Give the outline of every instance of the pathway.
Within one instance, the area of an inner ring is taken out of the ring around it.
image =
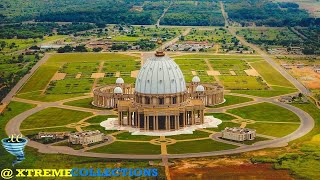
[[[159,27],[160,26],[160,22],[163,17],[164,17],[166,13],[169,9],[173,3],[173,1],[171,1],[168,7],[164,9],[164,10],[162,14],[157,21],[155,25]]]

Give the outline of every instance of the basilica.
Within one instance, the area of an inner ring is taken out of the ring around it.
[[[94,98],[92,104],[97,107],[114,108],[118,111],[118,125],[121,127],[127,127],[136,128],[142,131],[173,131],[194,125],[200,125],[204,123],[204,113],[205,107],[219,104],[224,102],[224,89],[220,84],[202,83],[198,76],[194,76],[191,83],[186,83],[182,71],[176,63],[162,51],[157,51],[154,56],[148,59],[141,68],[136,79],[135,85],[131,84],[126,84],[122,78],[118,78],[114,84],[96,88],[93,90]]]

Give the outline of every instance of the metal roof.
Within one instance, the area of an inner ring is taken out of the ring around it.
[[[135,87],[135,91],[140,93],[149,94],[172,94],[186,91],[186,85],[184,77],[182,72],[179,67],[172,59],[167,56],[163,56],[159,57],[154,56],[154,57],[149,58],[140,70],[136,80]]]

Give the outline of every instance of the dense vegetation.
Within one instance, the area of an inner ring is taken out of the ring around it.
[[[58,35],[67,35],[75,33],[81,31],[89,30],[97,27],[98,26],[92,24],[86,23],[72,23],[63,25],[59,25],[56,23],[35,23],[33,24],[18,24],[6,25],[0,26],[0,38],[5,39],[10,39],[15,38],[20,39],[39,38],[43,38],[43,36],[50,36],[54,35],[53,30],[56,30]]]
[[[89,1],[85,0],[71,0],[67,1],[63,0],[47,1],[30,0],[28,1],[18,0],[14,1],[8,0],[2,0],[0,4],[2,7],[2,15],[6,18],[0,18],[2,22],[19,22],[29,20],[57,22],[81,22],[106,23],[110,23],[115,24],[119,23],[140,24],[154,24],[161,14],[166,4],[155,2],[144,3],[141,11],[132,7],[143,5],[143,0],[137,0],[133,1],[129,0],[116,1],[110,0],[93,0]]]
[[[37,55],[28,56],[20,55],[19,56],[13,55],[15,56],[7,55],[0,55],[0,102],[11,89],[24,75],[28,73],[35,63],[39,60],[39,56]]]
[[[175,1],[173,5],[171,6],[166,14],[162,19],[161,24],[170,25],[184,25],[205,26],[213,25],[218,26],[223,26],[224,24],[224,20],[219,6],[217,2],[207,1]]]
[[[229,18],[233,21],[239,22],[242,26],[250,25],[254,24],[260,26],[264,25],[271,26],[293,26],[297,25],[304,26],[308,26],[311,24],[320,25],[320,19],[310,18],[309,14],[305,10],[299,9],[298,5],[294,3],[274,3],[267,0],[224,0],[225,4],[225,8],[228,13]]]

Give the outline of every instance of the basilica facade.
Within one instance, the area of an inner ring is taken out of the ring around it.
[[[178,130],[193,125],[199,125],[204,123],[204,112],[205,106],[210,106],[219,104],[224,102],[224,89],[220,84],[202,83],[198,76],[193,77],[192,82],[186,83],[183,74],[178,65],[161,51],[158,51],[155,55],[146,61],[140,70],[136,80],[135,85],[131,84],[126,84],[122,78],[118,78],[114,84],[96,88],[93,90],[94,98],[92,103],[94,106],[108,108],[116,108],[118,112],[118,120],[119,126],[128,126],[133,128],[137,128],[143,131],[159,131],[163,130],[167,131]]]

